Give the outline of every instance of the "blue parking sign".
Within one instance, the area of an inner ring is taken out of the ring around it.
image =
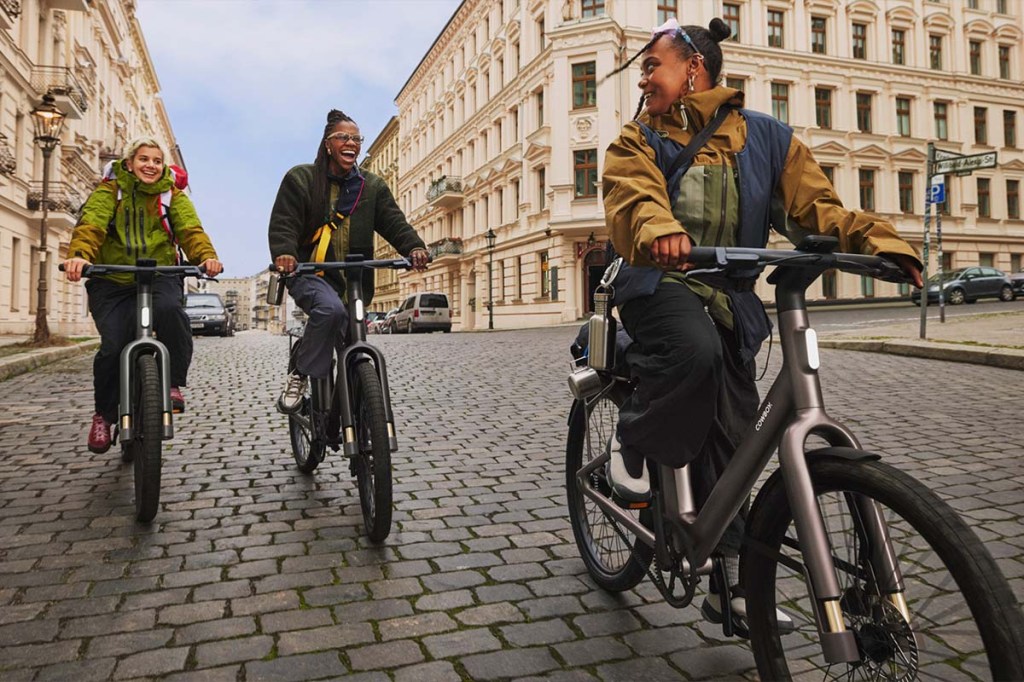
[[[931,204],[940,204],[945,202],[945,186],[944,182],[941,182],[941,176],[939,176],[939,182],[933,182],[929,189],[929,200]]]

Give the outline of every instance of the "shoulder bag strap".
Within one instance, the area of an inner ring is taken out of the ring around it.
[[[664,173],[666,179],[671,178],[680,168],[689,166],[697,152],[704,146],[726,117],[736,107],[725,105],[721,105],[714,118],[690,140],[678,155],[670,167]]]

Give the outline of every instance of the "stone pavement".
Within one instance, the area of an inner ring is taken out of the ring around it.
[[[616,596],[594,589],[578,556],[565,510],[563,453],[569,398],[566,382],[572,328],[512,332],[373,337],[387,355],[401,448],[395,455],[395,530],[381,547],[364,540],[354,482],[340,456],[332,455],[312,477],[295,471],[284,419],[271,410],[285,367],[286,339],[261,332],[197,339],[186,413],[176,420],[176,436],[165,448],[162,509],[149,527],[132,522],[132,472],[114,452],[93,456],[83,445],[92,405],[89,355],[66,360],[5,381],[0,399],[0,678],[6,681],[67,679],[274,680],[336,679],[401,681],[478,679],[651,680],[755,678],[749,649],[700,621],[697,607],[675,610],[663,604],[649,584]],[[1019,418],[1020,374],[1006,369],[827,349],[822,351],[824,394],[830,413],[849,424],[863,443],[926,482],[963,514],[996,556],[1019,598],[1024,597],[1024,428]],[[775,352],[762,385],[772,380],[779,363]]]

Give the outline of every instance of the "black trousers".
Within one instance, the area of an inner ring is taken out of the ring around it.
[[[94,359],[94,386],[95,410],[110,422],[116,422],[119,396],[119,360],[122,349],[136,338],[136,300],[137,292],[135,284],[121,285],[102,278],[93,278],[86,283],[90,311],[101,337],[101,345]],[[153,327],[160,342],[168,348],[172,386],[185,386],[193,351],[193,341],[188,319],[183,306],[183,280],[179,277],[157,277],[153,281]]]
[[[742,364],[732,331],[719,328],[706,312],[704,301],[685,285],[673,282],[661,282],[653,295],[628,302],[619,310],[623,325],[634,341],[627,351],[627,360],[637,388],[620,410],[617,435],[625,453],[636,453],[656,463],[678,468],[693,462],[692,477],[696,501],[702,505],[733,454],[735,447],[757,412],[759,400],[756,386],[754,362]],[[718,548],[728,554],[738,551],[743,529],[742,514],[731,523]]]

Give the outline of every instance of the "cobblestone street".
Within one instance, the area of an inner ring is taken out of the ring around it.
[[[415,681],[541,677],[562,680],[756,679],[746,642],[723,639],[720,628],[702,622],[697,604],[679,611],[664,604],[651,584],[616,596],[594,589],[578,556],[565,508],[563,456],[570,396],[566,384],[573,327],[507,332],[370,337],[386,354],[398,432],[393,531],[382,547],[365,540],[354,480],[340,454],[332,452],[313,476],[299,474],[290,453],[286,419],[272,409],[285,371],[287,338],[249,331],[230,338],[198,338],[187,391],[188,412],[175,420],[175,438],[165,445],[161,509],[150,526],[134,523],[132,467],[121,464],[118,449],[96,456],[85,448],[87,422],[92,413],[91,355],[55,364],[4,382],[0,408],[0,677],[5,681],[157,678],[232,681],[333,679]],[[918,477],[950,501],[987,544],[1020,598],[1024,596],[1024,444],[1020,372],[981,366],[823,349],[821,371],[829,413],[850,425],[865,446]],[[782,352],[774,346],[761,392],[774,377]]]

